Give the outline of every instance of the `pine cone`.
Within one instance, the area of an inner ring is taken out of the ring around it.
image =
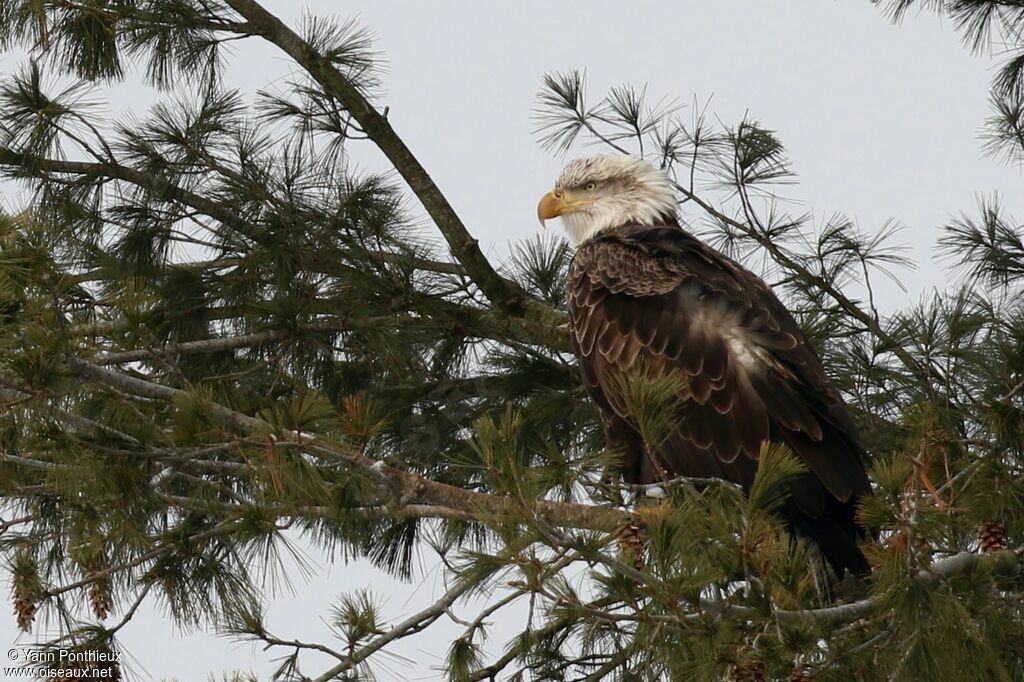
[[[630,519],[619,526],[615,533],[618,545],[618,551],[620,559],[629,564],[638,571],[643,571],[645,567],[644,552],[647,540],[644,533],[645,525],[644,521],[637,515],[631,515]]]
[[[13,580],[13,587],[14,609],[17,620],[18,626],[22,631],[27,632],[30,630],[37,608],[34,600],[24,578],[16,573]]]
[[[111,605],[110,594],[110,584],[109,577],[106,576],[94,579],[91,583],[89,589],[89,598],[91,607],[96,617],[101,620],[105,619],[109,613]]]
[[[992,553],[997,551],[1006,547],[1007,541],[1004,524],[998,520],[988,520],[979,525],[978,529],[980,546],[985,553]]]

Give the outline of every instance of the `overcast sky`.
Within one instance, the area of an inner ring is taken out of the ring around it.
[[[892,26],[869,1],[833,3],[816,0],[751,0],[727,2],[546,2],[517,0],[503,3],[266,0],[265,5],[294,26],[304,8],[311,14],[353,16],[373,31],[387,67],[381,103],[390,107],[389,120],[432,175],[488,253],[504,256],[510,242],[536,233],[535,207],[538,196],[549,188],[562,163],[537,145],[531,113],[543,74],[552,70],[586,69],[593,94],[620,83],[646,84],[652,99],[711,100],[710,110],[726,122],[735,122],[747,112],[777,132],[788,149],[801,183],[785,192],[821,220],[842,211],[871,233],[893,217],[909,227],[903,234],[920,269],[908,281],[909,295],[890,285],[881,289],[886,309],[898,308],[930,289],[947,285],[946,264],[936,263],[932,249],[939,227],[961,211],[974,212],[977,194],[1004,193],[1007,206],[1020,209],[1020,173],[982,156],[977,134],[986,116],[992,60],[970,56],[950,27],[931,15],[911,17],[901,27]],[[432,562],[425,561],[422,586],[404,586],[379,576],[362,563],[351,565],[313,556],[315,576],[293,575],[295,594],[276,599],[270,612],[270,629],[280,637],[324,641],[323,617],[339,593],[370,585],[386,601],[385,612],[392,619],[428,603],[441,590]],[[273,654],[199,633],[180,633],[166,623],[158,607],[143,611],[121,636],[142,679],[204,680],[207,674],[241,668],[268,678]],[[404,644],[379,672],[380,680],[435,679],[450,637],[462,628],[451,624]],[[238,46],[226,83],[249,93],[282,80],[293,67],[275,47],[257,42]],[[106,91],[111,111],[143,111],[157,96],[136,82]],[[0,617],[0,639],[14,643],[17,635],[13,616]],[[382,167],[371,149],[357,149],[355,158],[368,170]],[[23,58],[5,54],[0,68],[9,73]]]

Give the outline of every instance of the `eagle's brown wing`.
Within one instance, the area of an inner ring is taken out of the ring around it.
[[[570,270],[568,296],[573,342],[587,388],[601,412],[610,446],[623,452],[622,473],[626,481],[649,483],[671,475],[724,478],[747,486],[751,485],[763,441],[786,443],[810,470],[793,484],[788,516],[792,527],[814,539],[835,568],[866,572],[869,567],[855,544],[862,530],[853,519],[857,496],[870,492],[864,453],[841,398],[828,381],[818,356],[805,340],[794,319],[760,278],[675,226],[651,227],[626,226],[605,232],[579,246]],[[687,378],[672,434],[658,452],[647,452],[620,392],[623,377],[640,365],[657,375],[679,372]]]

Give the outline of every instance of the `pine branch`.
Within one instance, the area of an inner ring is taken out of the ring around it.
[[[0,166],[9,166],[11,174],[41,176],[52,174],[63,174],[90,180],[119,180],[139,187],[166,201],[176,201],[216,220],[259,242],[259,227],[242,219],[239,215],[222,204],[208,199],[156,175],[139,171],[113,160],[102,163],[51,159],[0,147]],[[428,272],[465,276],[467,270],[458,264],[424,258],[415,255],[380,251],[359,256],[377,258],[381,262],[411,267]],[[79,282],[105,277],[101,270],[74,275],[74,281]],[[328,266],[332,264],[314,258],[311,266]]]
[[[411,254],[388,251],[366,252],[357,253],[351,250],[340,249],[338,254],[343,258],[374,260],[379,264],[387,264],[426,272],[464,277],[466,272],[459,264],[427,258]],[[185,268],[201,272],[226,269],[239,265],[240,259],[232,257],[223,257],[209,260],[193,261],[186,263],[175,263],[176,267]],[[79,273],[68,275],[69,281],[76,284],[107,281],[118,276],[115,270],[108,265]],[[314,258],[310,265],[313,269],[319,267],[323,259]]]
[[[557,322],[562,316],[548,306],[528,296],[520,286],[505,279],[496,271],[483,254],[479,246],[439,188],[384,116],[374,108],[361,91],[296,33],[254,0],[225,0],[226,4],[244,17],[253,30],[289,55],[330,95],[336,98],[352,116],[369,139],[377,145],[405,180],[440,230],[455,257],[488,298],[503,312],[544,322]]]
[[[291,335],[287,330],[280,330],[226,337],[205,339],[162,346],[123,351],[112,351],[99,354],[92,360],[99,365],[109,365],[122,364],[149,359],[160,359],[183,354],[204,353],[255,347],[288,340]],[[322,325],[303,325],[303,331],[344,331],[348,327],[336,325],[326,324]]]
[[[425,315],[395,315],[376,317],[351,318],[344,309],[345,301],[312,301],[307,305],[310,312],[342,318],[339,322],[306,323],[299,328],[310,331],[344,331],[358,329],[399,328],[405,325],[422,325],[433,318],[464,331],[465,335],[509,343],[536,345],[555,351],[570,352],[570,342],[567,327],[553,327],[546,323],[508,316],[484,309],[423,296],[421,300]],[[131,328],[130,322],[120,320],[76,325],[68,328],[68,334],[78,337],[110,335]],[[206,308],[204,312],[208,320],[231,320],[249,314],[264,312],[255,307],[222,306]],[[112,364],[129,361],[117,358],[142,359],[134,356],[155,357],[148,349],[137,349],[109,356],[115,359],[114,363],[104,362],[100,364]],[[206,350],[217,350],[217,342],[204,347],[204,341],[221,342],[217,339],[183,342],[184,352],[200,352]],[[233,341],[224,340],[225,345],[233,345]]]
[[[176,495],[161,494],[161,497],[173,506],[199,511],[215,510],[229,516],[235,516],[242,512],[249,511],[273,514],[282,518],[316,520],[335,518],[339,511],[370,520],[378,520],[387,518],[399,520],[422,519],[438,519],[467,522],[479,522],[479,515],[471,512],[438,505],[409,503],[358,507],[344,507],[334,510],[321,506],[306,505],[282,507],[271,505],[249,505],[215,502]]]
[[[266,644],[265,650],[274,647],[285,647],[319,652],[325,654],[342,661],[348,660],[347,656],[325,645],[312,642],[304,642],[296,639],[288,640],[282,639],[272,636],[268,633],[261,633],[256,635],[257,639]]]
[[[72,590],[87,586],[97,581],[114,575],[128,569],[137,567],[147,562],[179,549],[183,540],[179,538],[159,545],[133,559],[91,573],[83,579],[46,590],[40,597],[44,599],[56,597]],[[205,530],[190,534],[187,538],[187,542],[195,542],[221,535],[228,535],[238,530],[242,522],[235,521],[221,523]]]
[[[471,514],[481,523],[489,524],[516,512],[517,508],[512,500],[487,493],[476,492],[435,481],[423,476],[405,471],[372,459],[361,452],[343,449],[334,444],[323,442],[310,434],[288,431],[283,433],[284,441],[297,444],[309,452],[352,467],[372,480],[380,481],[383,488],[402,504],[415,501],[421,503],[454,509]],[[551,525],[594,530],[611,530],[628,517],[626,513],[606,507],[538,500],[535,505],[537,515]],[[69,359],[68,366],[75,374],[133,395],[170,402],[188,397],[186,392],[110,370],[80,359]],[[212,417],[231,427],[248,434],[274,433],[272,426],[263,420],[246,415],[212,401],[206,401],[204,407]]]
[[[986,554],[978,554],[966,551],[934,562],[928,567],[918,571],[916,578],[928,586],[934,586],[944,580],[984,570],[1003,576],[1018,575],[1024,567],[1024,547],[1014,551],[1007,550]],[[875,610],[882,599],[875,597],[843,605],[816,609],[796,611],[773,609],[771,616],[783,624],[804,626],[819,625],[831,625],[851,621],[866,616]],[[756,614],[753,610],[731,605],[723,613],[726,617],[744,619]]]
[[[471,580],[459,580],[443,595],[431,605],[391,627],[390,629],[374,639],[341,662],[313,680],[313,682],[327,682],[338,678],[344,673],[357,666],[371,655],[393,641],[422,630],[447,612],[450,607],[461,597],[478,586]]]
[[[468,682],[479,682],[483,680],[496,680],[498,674],[506,668],[513,660],[525,654],[514,646],[490,665],[471,672],[467,679]],[[542,640],[561,631],[573,622],[571,617],[561,617],[555,619],[543,627],[529,632],[532,637],[538,640]]]
[[[119,163],[94,163],[49,159],[0,148],[0,164],[11,167],[19,172],[68,174],[95,180],[120,180],[147,190],[168,201],[177,201],[217,220],[259,243],[262,239],[258,227],[241,219],[237,214],[224,206],[154,175],[141,172]],[[445,308],[456,319],[460,319],[472,330],[479,323],[494,331],[482,333],[498,333],[501,337],[514,339],[527,343],[545,345],[555,350],[569,351],[567,331],[563,328],[567,321],[565,312],[548,309],[545,315],[516,316],[499,313],[476,312],[462,306],[447,304]],[[474,275],[460,266],[397,254],[371,254],[385,262],[407,263],[435,273]],[[337,261],[318,257],[313,255],[308,266],[311,271],[334,275],[345,274],[345,266]],[[86,333],[102,333],[113,328],[104,323],[87,326]],[[519,286],[511,280],[502,279],[511,286]]]
[[[217,220],[251,238],[257,237],[255,226],[239,218],[237,214],[220,204],[174,184],[157,175],[145,173],[116,162],[86,162],[51,159],[6,148],[0,148],[0,166],[8,166],[10,174],[20,175],[67,174],[93,180],[120,180],[130,183],[146,190],[166,201],[177,201]]]
[[[1019,575],[1024,569],[1024,546],[1014,551],[1004,550],[993,553],[979,554],[966,551],[934,562],[917,572],[917,579],[928,585],[934,585],[943,580],[981,570],[989,570],[997,575],[1006,576]],[[710,617],[745,622],[757,622],[765,616],[763,611],[745,606],[729,604],[716,600],[700,600],[700,612],[677,615],[666,615],[593,613],[611,621],[639,621],[650,620],[689,627]],[[770,609],[769,618],[781,624],[797,626],[824,626],[851,621],[869,615],[883,601],[883,597],[874,597],[843,605],[804,610]],[[658,578],[637,570],[617,559],[599,551],[588,551],[582,547],[576,547],[584,555],[641,584],[658,588],[668,593],[672,592]],[[579,545],[572,538],[540,523],[542,532],[557,546],[570,547]]]

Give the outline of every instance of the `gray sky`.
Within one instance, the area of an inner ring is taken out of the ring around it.
[[[530,115],[545,71],[586,68],[592,93],[598,98],[611,84],[647,84],[649,97],[703,102],[712,97],[710,111],[731,124],[748,112],[778,133],[789,151],[801,182],[784,192],[821,220],[840,210],[871,233],[892,217],[909,226],[903,236],[920,268],[908,281],[909,295],[888,284],[880,289],[886,309],[900,308],[929,289],[944,287],[948,275],[931,251],[940,226],[960,211],[974,212],[977,194],[1000,191],[1011,209],[1020,207],[1020,173],[981,156],[977,133],[986,115],[991,59],[971,57],[952,30],[930,14],[912,18],[894,28],[869,1],[830,3],[819,0],[751,0],[727,2],[588,2],[349,2],[266,0],[265,5],[292,25],[301,13],[354,15],[377,35],[377,45],[388,65],[381,103],[390,107],[390,121],[430,172],[487,251],[503,257],[510,242],[536,233],[535,201],[552,183],[563,161],[539,149]],[[423,585],[405,586],[379,575],[363,562],[349,565],[313,556],[315,575],[307,582],[297,571],[292,579],[296,593],[276,599],[269,612],[270,629],[279,637],[324,641],[326,629],[321,622],[338,593],[371,585],[392,619],[425,605],[442,590],[432,562],[424,562]],[[144,679],[204,680],[208,672],[243,669],[268,677],[271,654],[201,633],[180,633],[166,623],[158,607],[143,610],[122,637]],[[463,628],[449,623],[395,649],[403,658],[381,658],[380,680],[434,679],[451,637]],[[256,42],[238,46],[227,84],[249,93],[284,78],[292,66],[275,47]],[[156,95],[135,82],[106,91],[112,112],[145,109]],[[18,636],[12,616],[0,617],[0,639],[13,644]],[[354,155],[368,169],[381,169],[379,158],[364,144]],[[23,58],[5,54],[0,69],[9,73]],[[309,666],[307,673],[320,673],[325,666]]]

